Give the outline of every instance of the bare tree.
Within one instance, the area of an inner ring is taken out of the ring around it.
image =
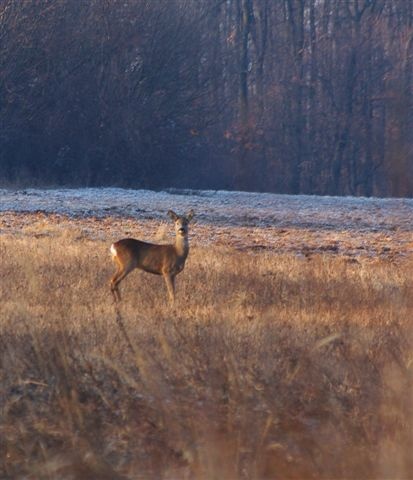
[[[413,57],[413,3],[400,0],[284,0],[277,2],[266,0],[89,0],[81,3],[68,0],[0,0],[0,181],[13,184],[118,185],[158,188],[176,186],[262,190],[295,193],[374,195],[412,195]]]

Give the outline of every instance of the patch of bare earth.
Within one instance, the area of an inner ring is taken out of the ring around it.
[[[171,229],[167,222],[118,218],[71,218],[57,215],[8,213],[0,215],[0,300],[2,307],[0,321],[0,478],[9,479],[264,479],[413,479],[413,387],[412,326],[413,290],[411,233],[396,229],[385,231],[343,231],[266,227],[215,227],[199,221],[191,230],[191,249],[186,268],[177,279],[177,304],[169,306],[162,278],[134,271],[121,285],[123,300],[117,309],[112,301],[107,280],[113,272],[108,247],[113,240],[127,235],[159,242],[170,239]]]
[[[356,227],[344,229],[328,228],[288,227],[266,226],[237,226],[199,222],[194,224],[191,231],[192,243],[201,246],[219,246],[250,251],[270,250],[280,253],[289,253],[310,256],[318,253],[338,255],[353,258],[364,257],[374,259],[380,258],[397,259],[413,256],[413,235],[411,230],[394,227],[384,229]],[[165,221],[108,216],[102,217],[80,217],[76,218],[60,214],[32,213],[19,213],[10,212],[0,214],[0,235],[49,236],[60,235],[62,231],[70,231],[89,239],[110,241],[125,236],[129,236],[156,241],[161,239],[166,240],[164,233],[173,235],[167,218]]]

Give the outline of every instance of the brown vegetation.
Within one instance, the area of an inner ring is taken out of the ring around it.
[[[39,229],[25,230],[23,234],[2,234],[0,245],[1,356],[0,385],[1,418],[0,431],[0,478],[79,479],[153,478],[210,479],[413,478],[411,452],[413,448],[412,358],[411,313],[413,307],[411,259],[349,259],[330,251],[305,257],[268,250],[238,252],[231,248],[193,245],[185,270],[178,279],[178,296],[175,308],[168,305],[160,278],[135,272],[123,286],[123,300],[118,311],[112,303],[108,282],[112,269],[108,238],[92,240],[83,234],[80,222],[78,229],[55,228],[41,236]]]

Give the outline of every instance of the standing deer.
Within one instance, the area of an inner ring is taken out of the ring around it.
[[[147,272],[163,276],[166,284],[171,303],[175,298],[175,276],[184,269],[185,263],[189,250],[188,229],[188,225],[194,214],[193,210],[189,211],[186,216],[180,216],[171,210],[168,210],[168,216],[174,221],[176,238],[174,244],[164,245],[153,244],[130,238],[120,240],[112,244],[110,248],[113,259],[117,265],[117,271],[112,278],[110,283],[113,296],[115,301],[120,301],[119,283],[133,270],[137,268]]]

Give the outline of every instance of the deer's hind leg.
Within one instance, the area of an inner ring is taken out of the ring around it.
[[[114,257],[115,262],[116,261],[118,269],[111,279],[110,284],[111,291],[113,295],[115,303],[121,301],[121,296],[118,288],[119,284],[135,267],[133,264],[129,264],[125,265],[122,264],[117,257]]]

